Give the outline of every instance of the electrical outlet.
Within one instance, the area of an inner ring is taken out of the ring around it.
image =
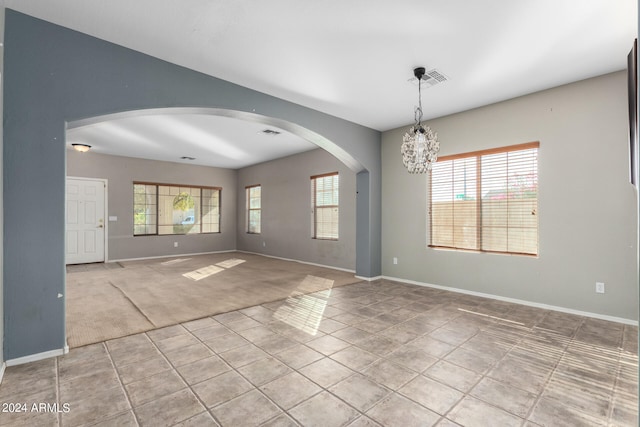
[[[602,282],[596,282],[596,293],[605,293],[605,284]]]
[[[398,264],[398,259],[397,257],[393,257],[393,264],[396,265]]]
[[[178,248],[177,247],[179,246],[178,242],[174,242],[174,247]]]

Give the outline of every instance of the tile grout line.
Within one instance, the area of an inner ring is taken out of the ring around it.
[[[57,409],[61,409],[60,389],[60,385],[59,372],[60,368],[59,363],[59,355],[55,359],[56,394],[56,399]],[[57,417],[57,422],[59,427],[62,427],[62,414],[60,410],[58,410]]]
[[[217,352],[209,347],[205,342],[201,341],[208,348],[227,365],[250,384],[263,396],[286,415],[297,423],[299,423],[298,420],[285,409],[273,400],[259,388],[271,382],[290,374],[291,372],[277,376],[261,386],[258,386],[253,383],[238,370],[231,365]],[[248,345],[253,345],[275,359],[314,384],[322,389],[318,392],[297,403],[291,409],[296,407],[325,391],[337,398],[337,396],[333,395],[330,391],[298,371],[301,368],[296,369],[283,362],[283,361],[277,358],[276,354],[272,354],[264,350],[245,338],[236,331],[230,329],[224,324],[215,319],[214,316],[209,316],[214,320],[235,334],[250,342]],[[268,328],[277,335],[294,341],[298,344],[317,352],[317,351],[307,346],[306,343],[302,343],[277,331],[275,331],[270,328],[264,323],[250,316],[243,313],[246,316],[258,322],[263,326]],[[218,407],[250,392],[250,390],[219,404],[214,407]],[[261,423],[263,425],[273,420],[282,414],[279,414]],[[327,358],[330,357],[319,352],[318,353],[323,354],[323,358]],[[305,367],[316,362],[312,362],[302,367]],[[255,362],[252,362],[243,366],[247,366]],[[352,374],[345,378],[345,379],[354,375]],[[234,349],[229,349],[229,351]],[[352,408],[349,404],[348,406]],[[357,411],[354,407],[353,409]]]
[[[423,374],[429,367],[422,371],[416,371],[411,368],[407,367],[401,365],[402,369],[406,368],[410,371],[415,373],[417,372],[416,376],[410,379],[405,382],[395,390],[380,384],[380,385],[391,392],[384,397],[394,394],[398,394],[403,397],[419,406],[424,408],[436,414],[439,418],[438,422],[445,417],[434,410],[425,406],[408,396],[398,391],[407,384]],[[406,323],[420,315],[417,311],[416,314],[403,321],[374,332],[361,329],[351,323],[346,327],[352,327],[361,330],[370,334],[374,337],[379,337],[393,339],[381,334],[381,333],[399,325]],[[401,346],[408,345],[412,345],[411,343],[430,334],[433,331],[444,328],[446,324],[461,316],[456,316],[435,327],[432,331],[424,333],[404,344],[398,342]],[[332,385],[331,387],[356,375],[359,374],[367,378],[372,379],[362,372],[357,371],[335,359],[331,358],[331,355],[326,355],[324,356],[335,362],[353,371],[354,373]],[[353,343],[346,341],[344,341],[349,343],[351,347],[355,346],[357,348],[377,356],[380,360],[395,364],[398,364],[388,359],[388,356],[393,353],[393,351],[386,354],[382,355],[363,349],[357,345],[357,342]],[[347,402],[327,389],[324,389],[329,393],[357,411],[363,416],[370,418],[366,415],[366,411],[362,412],[355,408],[354,408]],[[442,361],[444,357],[457,349],[461,344],[455,346],[448,352],[439,357],[437,357],[438,361]],[[377,316],[367,317],[363,320],[357,323],[358,324],[364,323],[368,320],[376,318]],[[379,361],[375,361],[360,368],[361,369],[369,368]],[[373,404],[368,410],[370,410],[379,404],[384,398],[382,398]],[[364,305],[362,306],[365,307],[385,301],[385,300]],[[474,334],[462,342],[465,343],[478,333],[477,331],[475,334]],[[382,314],[390,313],[396,309],[393,309]],[[331,354],[335,354],[343,350],[339,350]],[[442,383],[436,379],[431,379],[437,382]],[[400,296],[395,296],[389,299],[397,298]],[[363,341],[369,338],[366,338],[358,341]],[[397,309],[403,307],[401,306],[395,308]],[[435,338],[431,338],[438,341],[440,341]],[[451,345],[451,344],[444,342],[446,344]],[[455,404],[459,403],[459,401]],[[329,335],[333,334],[326,334]]]
[[[567,343],[562,349],[562,353],[558,359],[555,363],[549,375],[531,407],[527,413],[524,421],[535,422],[530,420],[531,417],[535,409],[541,400],[543,395],[552,379],[560,363],[563,359],[567,353],[567,349],[574,340],[577,334],[580,329],[584,324],[586,319],[582,317],[579,325],[575,329],[572,334]]]
[[[618,349],[618,358],[617,363],[616,378],[613,386],[613,390],[610,399],[610,404],[608,416],[608,420],[609,424],[612,424],[614,413],[614,407],[616,394],[618,389],[621,378],[623,368],[622,361],[625,346],[626,342],[625,334],[627,326],[625,325],[622,330],[621,344]]]
[[[365,413],[359,410],[341,398],[330,391],[329,388],[360,373],[353,370],[353,369],[330,357],[333,354],[337,353],[342,350],[337,351],[327,355],[312,348],[307,345],[307,342],[312,341],[302,342],[298,341],[294,338],[289,337],[277,331],[272,331],[276,334],[285,338],[290,339],[305,347],[322,355],[323,357],[313,362],[311,362],[297,369],[290,366],[277,358],[276,354],[272,354],[260,349],[271,357],[273,357],[298,374],[312,383],[316,385],[321,389],[319,392],[315,393],[303,400],[295,404],[291,409],[295,408],[299,406],[313,398],[318,395],[324,392],[328,393],[332,396],[339,400],[358,413],[358,417],[356,417],[353,421],[357,419],[362,416],[367,417]],[[322,386],[312,379],[299,372],[299,369],[310,365],[325,358],[327,358],[339,364],[353,372],[346,377],[327,387]],[[286,415],[298,423],[298,420],[286,410],[275,402],[259,389],[263,386],[256,386],[248,379],[238,371],[235,368],[231,367],[233,369],[240,375],[244,378],[251,384],[264,396],[277,407],[283,411]],[[289,373],[275,377],[266,384],[270,382],[289,374]],[[278,415],[262,423],[262,425],[278,417]],[[257,320],[261,325],[271,329],[263,323]],[[368,364],[364,367],[370,367],[374,362]],[[345,349],[355,345],[350,343],[349,347],[346,347]],[[332,334],[326,334],[322,336],[329,336]],[[378,400],[372,407],[379,403]],[[247,316],[253,319],[250,315],[245,315]],[[233,332],[241,336],[235,331],[231,331]],[[391,390],[392,394],[395,391]],[[252,341],[251,344],[255,345]],[[241,395],[247,394],[246,392]],[[216,406],[222,405],[223,403],[220,404]],[[227,326],[221,323],[225,327]],[[387,389],[389,387],[384,387]],[[261,348],[257,346],[257,344],[256,347]],[[216,353],[218,356],[220,355]],[[360,374],[364,376],[364,374]]]
[[[218,418],[213,414],[212,410],[237,398],[245,395],[254,390],[249,390],[239,395],[218,404],[210,408],[205,403],[193,389],[192,387],[210,379],[207,379],[192,385],[188,383],[171,361],[167,359],[163,352],[159,348],[153,340],[149,336],[149,338],[176,373],[185,383],[189,389],[215,421],[222,426],[222,424]],[[227,361],[217,352],[210,347],[203,341],[195,335],[181,323],[177,325],[181,326],[192,336],[211,351],[216,357],[229,367],[229,371],[223,372],[211,378],[215,378],[227,372],[232,371],[239,375],[252,386],[256,390],[278,408],[288,415],[288,412],[275,403],[256,386]],[[224,324],[213,318],[214,316],[207,316],[234,334],[244,338],[235,331],[230,329]],[[281,415],[279,414],[265,421],[265,423]],[[225,351],[230,351],[243,346],[235,347]],[[248,341],[248,346],[254,343]],[[282,375],[276,378],[280,378]]]
[[[133,415],[137,426],[140,426],[140,422],[138,419],[137,415],[133,409],[133,405],[131,401],[130,397],[123,383],[119,372],[117,366],[116,366],[109,349],[106,341],[101,343],[109,359],[113,369],[115,371],[120,387],[124,394],[127,400],[128,406],[129,404],[129,409]],[[110,418],[112,419],[119,415],[119,414],[116,414]]]
[[[622,357],[621,350],[619,347],[617,356],[616,377],[613,385],[612,392],[609,399],[609,406],[607,416],[607,421],[611,424],[613,416],[613,412],[616,392],[618,388],[619,383],[622,370]]]
[[[466,391],[462,393],[462,397],[454,404],[443,414],[441,415],[441,419],[445,419],[451,421],[447,416],[451,413],[454,408],[456,407],[467,397],[477,398],[469,393],[481,382],[486,378],[491,378],[486,376],[493,367],[497,366],[502,360],[504,360],[514,347],[524,339],[524,337],[520,337],[517,342],[511,345],[510,349],[506,351],[504,355],[495,361],[484,373],[480,374],[480,378]],[[456,366],[460,366],[455,363],[444,360],[444,356],[445,357],[450,354],[457,349],[477,335],[481,332],[483,332],[483,329],[479,328],[478,332],[453,349],[449,352],[445,354],[442,358],[439,358],[439,361],[444,361],[452,364]],[[512,413],[491,403],[483,401],[485,403],[510,414]],[[439,383],[452,388],[457,389],[448,384],[444,384],[444,383],[435,378],[428,377]],[[492,319],[491,324],[497,324],[499,323]],[[441,328],[445,326],[447,321]],[[523,420],[523,424],[524,422],[527,420]],[[426,334],[429,335],[430,333]]]
[[[513,413],[507,410],[492,403],[483,400],[470,394],[470,393],[480,382],[486,378],[493,380],[492,378],[488,376],[489,372],[507,357],[512,351],[515,347],[525,341],[528,337],[533,335],[534,329],[537,323],[527,328],[526,334],[519,335],[518,339],[501,358],[494,362],[491,366],[485,373],[481,374],[480,378],[473,386],[469,388],[469,391],[465,392],[463,397],[454,405],[448,410],[446,414],[441,417],[445,418],[453,409],[453,408],[459,404],[464,398],[469,396],[480,400],[489,405],[493,407],[522,419],[522,424],[526,423],[528,418],[536,405],[539,398],[542,394],[546,388],[546,386],[552,375],[563,356],[566,351],[566,346],[564,347],[562,355],[558,357],[557,361],[554,365],[554,367],[550,373],[544,386],[542,386],[537,398],[529,409],[524,417]],[[495,320],[490,323],[497,326],[502,326],[499,321]],[[526,390],[523,390],[518,387],[511,386],[517,389],[527,392]],[[577,327],[573,334],[578,332],[579,327]],[[487,331],[487,329],[482,329],[481,327],[480,332]],[[457,349],[462,346],[464,342],[455,348]],[[434,378],[434,379],[442,384],[450,386],[441,382]],[[453,364],[458,366],[455,362],[447,362]],[[469,341],[472,337],[465,341],[465,342]],[[446,354],[449,354],[456,350],[454,350]],[[476,333],[474,336],[478,334]]]
[[[192,388],[183,376],[178,370],[176,366],[168,359],[162,350],[158,346],[154,340],[148,335],[148,331],[142,332],[145,336],[158,352],[161,356],[168,364],[173,372],[179,377],[189,391],[190,391],[205,410],[205,411],[194,415],[184,420],[179,421],[178,423],[186,421],[206,412],[211,416],[218,425],[223,425],[219,421],[204,402],[199,396]],[[166,326],[167,327],[181,326],[186,332],[201,342],[198,337],[194,336],[182,323],[177,323],[179,324]],[[147,402],[139,406],[152,402],[153,401]],[[223,360],[224,364],[227,362]],[[202,342],[205,346],[207,345]],[[167,339],[173,337],[168,337]],[[211,349],[207,346],[211,351]]]
[[[369,368],[379,361],[385,361],[391,363],[398,364],[388,359],[389,354],[382,355],[363,349],[356,344],[358,343],[353,343],[346,341],[344,341],[350,344],[346,349],[350,347],[357,347],[357,348],[372,354],[379,358],[379,360],[365,365],[357,370],[355,370],[350,367],[331,357],[333,355],[343,350],[339,350],[328,355],[321,353],[324,357],[322,358],[328,358],[352,371],[353,373],[326,388],[300,373],[295,368],[294,370],[315,384],[322,388],[322,389],[343,402],[348,406],[352,408],[359,413],[359,416],[363,416],[369,418],[366,414],[366,411],[361,411],[354,407],[339,396],[330,391],[329,388],[333,386],[357,375],[360,375],[366,378],[373,379],[358,370]],[[416,371],[410,368],[407,369],[412,372],[417,372],[416,376],[410,379],[405,382],[395,390],[388,387],[382,384],[378,384],[390,392],[384,397],[394,394],[398,394],[420,406],[436,414],[441,418],[444,418],[444,416],[414,400],[414,399],[399,392],[399,389],[403,387],[410,382],[419,376],[423,375],[423,371]],[[362,331],[367,332],[374,336],[393,339],[380,333],[399,325],[403,324],[420,315],[420,313],[416,313],[415,315],[403,321],[382,329],[378,331],[374,332],[364,330]],[[430,332],[426,332],[413,339],[404,344],[398,343],[402,345],[409,345],[411,342],[430,334]],[[457,316],[449,320],[434,329],[435,330],[443,328],[448,322],[455,319],[460,316]],[[454,347],[442,356],[446,356],[462,345],[461,343],[456,347]],[[482,330],[478,329],[478,331],[463,342],[463,344],[479,333]],[[377,401],[370,407],[367,410],[371,409],[380,403],[384,398]],[[357,323],[358,324],[363,323],[367,320],[379,316],[374,316]],[[299,343],[315,351],[316,350],[306,345],[306,343]],[[350,326],[359,329],[357,326],[344,324],[348,327]],[[442,357],[438,357],[438,361],[443,360]],[[362,307],[367,307],[372,304],[364,305]],[[332,333],[325,335],[333,336]],[[436,378],[432,380],[439,382]],[[304,401],[298,404],[297,406],[303,403]],[[309,400],[312,396],[305,400]],[[392,309],[388,312],[394,311]],[[481,376],[480,381],[483,377]],[[382,314],[388,313],[386,312]],[[312,362],[311,364],[316,362]]]

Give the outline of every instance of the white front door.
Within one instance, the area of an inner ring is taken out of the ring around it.
[[[105,262],[105,181],[77,178],[67,178],[66,191],[66,264],[74,264],[98,262]]]

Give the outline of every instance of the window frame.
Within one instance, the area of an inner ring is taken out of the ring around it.
[[[206,186],[187,184],[179,184],[139,181],[133,181],[132,185],[134,200],[134,217],[135,215],[135,185],[155,186],[155,225],[155,233],[136,234],[135,229],[135,217],[134,222],[133,237],[156,236],[165,236],[211,234],[220,234],[222,227],[221,215],[222,203],[222,187],[212,186]],[[200,190],[199,219],[198,225],[200,231],[192,233],[173,233],[159,234],[159,226],[166,224],[159,224],[160,187],[195,188]],[[203,207],[204,199],[202,195],[202,190],[211,190],[218,191],[218,223],[217,231],[209,231],[203,232]]]
[[[312,233],[312,239],[318,240],[339,241],[339,204],[340,206],[339,200],[340,198],[339,171],[334,172],[326,173],[318,175],[314,175],[310,177],[311,183],[311,201]],[[338,204],[332,205],[317,205],[317,180],[323,178],[332,177],[337,175],[338,179]],[[318,236],[318,215],[317,217],[318,207],[325,208],[334,208],[338,210],[338,220],[336,237],[332,237]]]
[[[534,149],[539,150],[540,144],[539,140],[525,143],[482,150],[439,157],[437,162],[443,162],[469,158],[475,158],[476,162],[475,182],[476,188],[476,237],[478,249],[433,244],[434,229],[433,220],[433,171],[429,170],[428,179],[429,180],[428,187],[429,191],[428,200],[429,240],[428,248],[480,253],[489,253],[535,257],[539,257],[540,250],[539,239],[539,220],[538,203],[539,199],[538,170],[539,170],[538,151],[536,151],[536,174],[535,178],[536,188],[536,206],[532,214],[536,216],[536,253],[531,253],[527,252],[505,251],[483,249],[483,225],[482,210],[483,202],[481,194],[482,190],[482,157],[497,154],[529,150]],[[507,232],[509,228],[507,225]]]
[[[245,230],[247,234],[261,234],[261,207],[262,193],[261,184],[256,184],[254,185],[250,185],[245,187],[246,197],[246,230]],[[260,188],[260,195],[259,199],[260,203],[260,208],[252,208],[250,203],[251,199],[251,190],[255,188]],[[258,231],[251,231],[251,213],[256,211],[258,212]]]

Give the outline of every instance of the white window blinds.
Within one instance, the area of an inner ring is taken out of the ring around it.
[[[449,156],[440,157],[430,173],[430,247],[437,247],[481,251],[533,255],[538,255],[538,142]]]
[[[333,173],[311,177],[312,207],[313,238],[322,239],[337,240],[339,236],[339,176],[337,172]]]

